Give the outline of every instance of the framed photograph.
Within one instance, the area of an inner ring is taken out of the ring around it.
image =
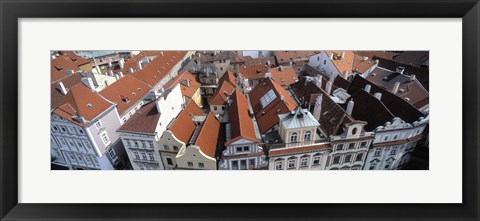
[[[93,219],[138,220],[148,219],[161,220],[264,220],[283,219],[306,220],[425,220],[430,219],[479,220],[478,110],[480,10],[479,0],[387,1],[244,1],[112,1],[1,1],[0,124],[1,164],[1,220],[89,220]]]

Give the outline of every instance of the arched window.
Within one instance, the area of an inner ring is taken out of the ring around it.
[[[291,135],[290,140],[290,142],[297,142],[297,140],[298,134],[295,132],[294,131]]]
[[[304,141],[310,141],[311,139],[311,131],[306,131],[304,135]]]
[[[357,132],[357,128],[355,128],[352,130],[352,134],[355,135]]]

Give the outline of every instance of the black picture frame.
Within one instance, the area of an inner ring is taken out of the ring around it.
[[[368,0],[364,1],[350,0],[259,0],[255,1],[249,0],[145,0],[141,1],[127,0],[112,1],[72,0],[38,0],[1,0],[0,7],[1,22],[0,97],[1,101],[0,128],[1,177],[0,190],[1,201],[0,212],[2,220],[96,220],[100,219],[119,220],[185,220],[189,219],[210,220],[349,220],[479,220],[479,148],[478,135],[479,64],[480,5],[478,0],[416,0],[412,1],[392,0]],[[17,152],[18,140],[18,93],[18,18],[74,18],[78,17],[103,18],[136,17],[271,17],[299,17],[308,18],[319,17],[350,18],[354,17],[385,18],[462,18],[463,62],[462,66],[463,150],[463,204],[194,204],[18,204],[18,156]]]

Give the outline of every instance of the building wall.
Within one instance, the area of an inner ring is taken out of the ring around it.
[[[240,140],[229,145],[225,149],[222,154],[222,159],[219,165],[219,170],[237,170],[243,168],[240,168],[242,160],[246,160],[247,164],[245,169],[256,169],[267,168],[268,164],[266,157],[263,153],[263,149],[256,143],[243,139]],[[248,151],[238,151],[237,147],[240,148],[244,148],[248,147]],[[238,164],[238,168],[233,167],[236,161]],[[254,161],[254,164],[250,164],[250,160]],[[246,156],[248,153],[251,156]],[[253,156],[250,154],[255,154],[255,156]]]
[[[321,53],[310,56],[309,62],[308,65],[321,72],[327,75],[327,76],[331,76],[333,72],[335,76],[341,75],[340,74],[338,70],[335,66],[330,58],[325,51],[321,51]]]
[[[286,145],[288,147],[291,142],[292,144],[291,140],[293,133],[297,133],[297,142],[292,142],[295,143],[302,143],[302,145],[310,145],[314,143],[316,138],[316,127],[299,128],[295,128],[285,129],[285,127],[281,124],[279,127],[279,133],[282,139]],[[305,140],[305,134],[310,131],[310,140]],[[295,144],[291,146],[299,146]]]
[[[243,56],[251,56],[252,58],[267,57],[272,57],[273,55],[274,54],[270,51],[268,51],[262,50],[264,51],[242,51]]]
[[[185,147],[185,144],[181,141],[177,139],[171,131],[167,130],[163,132],[163,133],[159,140],[157,142],[161,155],[164,167],[166,170],[170,170],[176,168],[177,165],[176,158],[178,152],[181,148]],[[171,160],[171,165],[170,163]]]
[[[271,156],[269,160],[269,165],[268,169],[271,170],[325,170],[326,165],[329,154],[330,151],[326,150],[325,151],[321,151],[306,153],[298,153],[290,155],[282,156],[274,156],[276,157]],[[304,161],[301,159],[306,159],[306,165],[301,163]],[[293,161],[293,167],[288,167],[291,166]]]
[[[394,118],[391,122],[387,122],[384,126],[380,127],[375,130],[375,138],[373,142],[376,146],[369,151],[363,170],[392,170],[399,169],[407,163],[410,157],[410,154],[414,149],[418,141],[409,141],[408,139],[422,134],[428,122],[428,118],[421,118],[416,124],[412,125],[405,122],[399,118]],[[399,144],[392,145],[391,142],[398,142]]]
[[[123,132],[119,132],[119,135],[121,138],[133,170],[162,170],[164,169],[161,157],[160,156],[159,149],[156,143],[155,139],[155,135],[140,134],[134,133]]]
[[[200,88],[199,88],[192,97],[191,99],[200,107],[202,106],[201,92]],[[185,104],[187,104],[186,102]]]
[[[104,113],[98,117],[89,124],[87,125],[85,129],[93,144],[97,149],[99,151],[98,155],[103,155],[108,149],[118,138],[116,131],[122,124],[116,108],[113,108],[108,110]],[[107,141],[102,140],[102,136],[105,134],[108,139]]]
[[[183,146],[178,153],[176,160],[178,169],[184,169],[205,170],[216,170],[217,168],[215,159],[206,155],[201,151],[200,147],[193,145],[191,145],[188,147]]]
[[[223,115],[225,111],[225,105],[210,105],[210,111],[211,111],[216,115]]]

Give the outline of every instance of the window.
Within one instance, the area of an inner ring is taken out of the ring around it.
[[[204,163],[200,162],[201,163],[198,163],[199,168],[204,168]]]
[[[102,125],[103,124],[99,121],[101,120],[99,120],[95,122],[95,125],[98,130]]]
[[[374,170],[376,166],[376,162],[374,162],[370,164],[369,170]]]
[[[384,141],[388,141],[388,138],[390,137],[386,136],[385,135]]]
[[[354,149],[355,147],[355,143],[349,143],[348,149]]]
[[[324,60],[324,65],[326,65],[326,60]]]
[[[151,167],[148,165],[146,165],[146,170],[151,170]]]
[[[139,165],[140,170],[145,170],[145,169],[143,165]]]
[[[79,134],[84,134],[84,131],[80,128],[77,129]]]
[[[320,157],[322,156],[314,156],[313,159],[313,163],[311,164],[315,165],[319,165],[320,163]]]
[[[146,148],[146,142],[145,141],[141,141],[142,147],[145,148]]]
[[[295,132],[294,131],[291,135],[290,140],[290,142],[297,142],[297,138],[298,134]]]
[[[178,151],[178,146],[173,146],[173,150],[176,151]]]
[[[126,146],[130,147],[131,145],[130,140],[129,139],[125,139]]]
[[[349,154],[345,156],[344,163],[350,163],[351,161],[352,156],[353,155]]]
[[[391,152],[390,150],[390,155],[395,155],[397,152],[398,147],[393,147],[395,148],[392,148]]]
[[[74,128],[71,126],[66,127],[68,128],[69,133],[75,134],[76,133]]]
[[[141,152],[142,158],[143,160],[147,160],[147,158],[146,154],[142,152],[142,154]]]
[[[340,160],[340,156],[334,156],[333,159],[333,163],[331,164],[339,164]]]
[[[236,152],[244,152],[249,151],[249,146],[246,146],[242,147],[236,147]]]
[[[218,107],[217,109],[217,106],[214,106],[214,110],[217,111]]]
[[[110,157],[113,158],[115,157],[115,153],[113,149],[114,148],[110,148],[108,151]]]
[[[379,150],[378,148],[376,151],[375,149],[374,156],[375,157],[376,157],[380,156],[381,152],[380,148]]]
[[[353,128],[352,133],[353,135],[357,134],[357,128]]]
[[[154,161],[155,159],[155,157],[153,153],[149,153],[148,156],[149,154],[149,160]]]
[[[240,169],[246,169],[247,167],[247,160],[240,160]]]
[[[59,130],[57,126],[52,126],[53,131],[57,132]]]
[[[137,141],[132,141],[134,142],[134,146],[137,147],[139,147],[139,145]]]
[[[299,166],[304,167],[308,167],[308,158],[302,158],[301,161],[301,165]]]
[[[189,167],[193,167],[193,162],[187,162],[188,166]]]
[[[359,153],[356,155],[355,162],[362,161],[363,155],[363,153]]]
[[[167,160],[167,164],[169,165],[173,165],[173,162],[171,158],[166,158]]]
[[[140,157],[138,152],[134,152],[135,158],[135,159],[139,160],[137,159],[140,159]]]
[[[265,95],[261,97],[260,101],[262,108],[264,108],[270,104],[276,97],[276,96],[272,89],[270,89]]]
[[[296,161],[295,159],[291,159],[289,160],[288,161],[288,169],[293,169],[295,167]]]
[[[124,123],[128,120],[125,118],[122,119]]]
[[[392,161],[387,161],[385,167],[383,168],[388,169],[391,167]]]
[[[282,161],[278,161],[276,162],[275,163],[275,169],[278,170],[283,170],[283,162]]]
[[[345,145],[341,144],[338,144],[336,148],[337,151],[339,151],[343,150],[343,146]]]
[[[367,142],[361,142],[360,147],[366,147],[367,146]]]
[[[225,106],[222,106],[222,111],[225,110]]]
[[[304,135],[304,141],[310,141],[311,137],[311,132],[310,131],[306,131]]]
[[[169,146],[167,145],[163,145],[165,150],[169,150]]]
[[[394,135],[393,140],[397,140],[398,136],[399,135]]]
[[[238,170],[238,161],[232,161],[232,169],[234,170]]]
[[[154,143],[152,141],[148,141],[149,145],[150,148],[154,148]]]
[[[110,142],[108,136],[106,132],[104,131],[105,132],[101,133],[102,142],[106,145]]]
[[[60,127],[62,131],[63,132],[67,132],[66,128],[64,126],[60,126]]]
[[[254,167],[255,165],[255,159],[249,159],[249,166],[250,166]]]

